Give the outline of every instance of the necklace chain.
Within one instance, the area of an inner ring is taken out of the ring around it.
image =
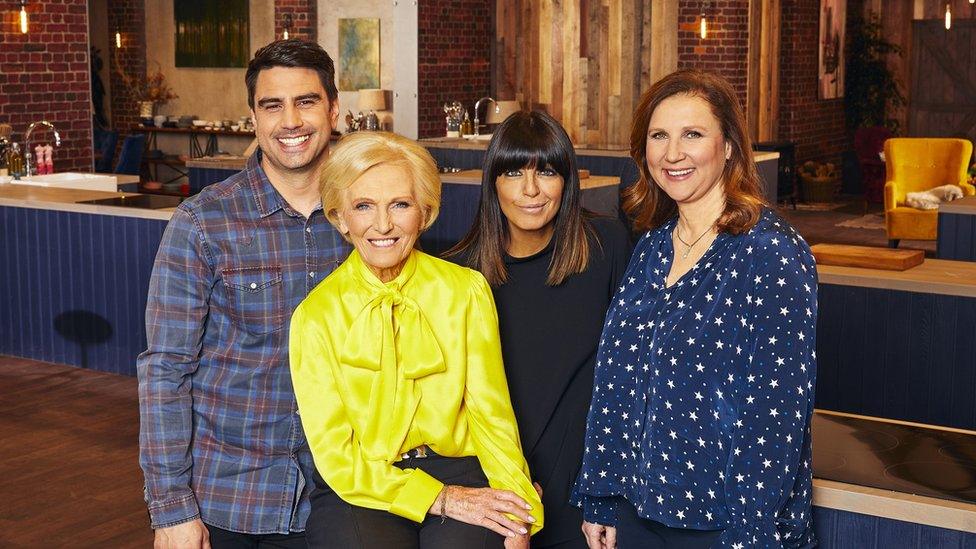
[[[690,244],[683,239],[680,235],[679,228],[677,224],[676,224],[674,233],[677,238],[686,248],[686,249],[682,256],[682,259],[686,259],[690,253],[693,247],[707,234],[711,231],[712,227],[711,225],[692,242]]]

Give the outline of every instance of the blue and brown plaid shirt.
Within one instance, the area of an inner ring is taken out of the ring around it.
[[[288,327],[292,312],[307,294],[347,256],[350,248],[317,208],[308,219],[292,209],[272,186],[261,166],[259,150],[249,159],[245,170],[209,187],[177,208],[162,238],[151,278],[146,314],[148,348],[138,359],[141,423],[140,460],[146,479],[146,498],[153,528],[166,527],[199,517],[208,524],[228,530],[257,534],[302,531],[308,514],[313,463],[298,416],[288,365]]]

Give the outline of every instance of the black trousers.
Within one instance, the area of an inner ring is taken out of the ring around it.
[[[717,541],[721,534],[721,530],[709,531],[695,530],[669,527],[659,522],[640,517],[632,504],[623,497],[618,497],[617,502],[617,513],[616,536],[618,549],[706,549],[711,547],[713,543]]]
[[[205,524],[209,532],[211,547],[215,549],[305,549],[307,545],[304,532],[294,532],[287,534],[248,534],[229,531]]]
[[[314,476],[315,488],[311,495],[311,513],[306,524],[308,548],[316,549],[502,549],[504,541],[502,536],[481,526],[471,525],[448,518],[442,524],[440,516],[429,515],[421,524],[388,512],[355,506],[345,502],[330,488],[316,471]],[[419,468],[446,484],[474,487],[488,487],[488,482],[476,457],[452,458],[430,454],[425,458],[410,457],[395,464],[402,468]]]

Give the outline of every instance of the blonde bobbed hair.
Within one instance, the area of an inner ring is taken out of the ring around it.
[[[343,204],[343,193],[369,169],[382,165],[393,165],[403,167],[411,178],[415,197],[424,215],[424,222],[421,227],[421,233],[429,228],[438,216],[440,203],[441,183],[436,164],[429,152],[415,141],[390,132],[364,131],[348,134],[341,138],[324,165],[320,178],[319,187],[323,210],[329,221],[338,228],[338,216]]]

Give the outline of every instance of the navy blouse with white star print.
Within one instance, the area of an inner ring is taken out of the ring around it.
[[[766,208],[757,224],[743,235],[719,234],[699,262],[669,288],[664,286],[674,252],[671,236],[676,218],[645,235],[638,244],[606,318],[598,354],[593,397],[588,416],[583,463],[573,495],[587,521],[607,525],[615,524],[614,496],[623,496],[645,517],[675,528],[723,531],[718,544],[723,547],[803,547],[815,544],[811,523],[812,486],[810,428],[815,377],[815,340],[817,285],[816,265],[808,246],[789,224]]]

